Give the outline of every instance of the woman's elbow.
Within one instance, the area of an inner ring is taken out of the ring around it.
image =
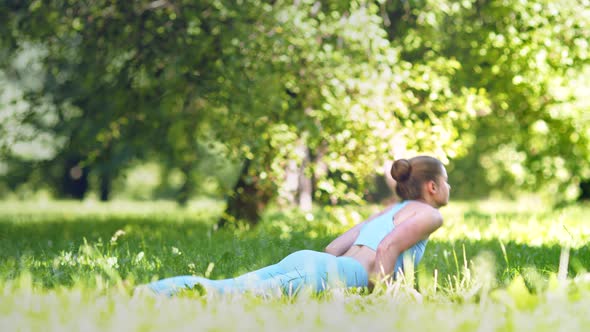
[[[324,252],[325,252],[332,255],[337,256],[338,256],[338,251],[335,249],[338,249],[330,245],[329,245],[325,247]]]
[[[382,257],[386,256],[388,252],[387,247],[387,246],[383,244],[379,244],[376,250],[376,257]]]
[[[393,243],[382,241],[378,246],[376,251],[376,255],[380,257],[384,257],[392,255],[399,255],[399,251],[395,243]]]

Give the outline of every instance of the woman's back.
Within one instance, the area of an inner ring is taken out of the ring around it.
[[[397,212],[407,205],[408,201],[403,201],[387,208],[385,212],[367,222],[360,230],[358,235],[353,245],[362,245],[370,248],[376,251],[379,244],[383,238],[395,228],[394,218]]]
[[[369,220],[363,225],[350,249],[342,255],[351,257],[357,259],[369,272],[373,267],[377,250],[381,241],[397,227],[402,224],[407,220],[418,214],[431,213],[434,209],[429,205],[416,201],[404,201],[387,208],[376,217]],[[395,264],[395,271],[403,270],[403,265],[404,259],[412,259],[415,267],[423,256],[428,239],[426,238],[420,240],[398,257]]]

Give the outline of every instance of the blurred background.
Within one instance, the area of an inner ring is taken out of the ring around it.
[[[0,198],[6,200],[68,199],[87,200],[171,200],[185,206],[190,200],[205,197],[226,202],[222,223],[239,219],[255,224],[268,204],[309,210],[312,206],[387,201],[393,196],[387,170],[392,160],[424,153],[440,157],[447,166],[454,199],[538,197],[542,202],[558,206],[590,197],[590,55],[590,1],[586,0],[485,0],[263,1],[259,0],[51,1],[4,0],[0,6]]]

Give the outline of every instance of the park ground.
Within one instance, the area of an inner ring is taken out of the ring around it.
[[[143,294],[132,294],[133,287],[162,277],[191,274],[217,278],[226,278],[276,262],[289,253],[299,249],[321,250],[338,233],[376,211],[378,206],[342,206],[317,208],[308,215],[294,210],[268,209],[258,227],[236,226],[217,231],[215,223],[224,207],[217,201],[200,199],[181,209],[169,202],[18,202],[0,202],[0,325],[4,331],[158,331],[162,330],[221,331],[356,331],[361,329],[379,331],[585,331],[590,327],[590,251],[587,245],[590,235],[587,219],[590,214],[590,205],[581,203],[560,209],[552,209],[536,201],[501,202],[495,201],[453,202],[442,210],[446,224],[430,238],[425,257],[415,274],[390,285],[384,285],[376,292],[331,290],[316,296],[304,294],[294,298],[245,295],[223,297],[190,291],[173,298],[157,298]],[[421,298],[411,291],[412,285],[420,291]]]

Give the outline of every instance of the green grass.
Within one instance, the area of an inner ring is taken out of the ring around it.
[[[213,226],[223,207],[217,201],[200,200],[181,210],[169,202],[132,203],[22,202],[0,202],[0,326],[7,331],[30,330],[118,330],[156,331],[163,330],[212,330],[225,331],[246,330],[349,331],[362,329],[393,330],[471,331],[480,330],[521,331],[587,330],[590,325],[590,315],[585,314],[590,306],[590,250],[586,244],[590,239],[590,228],[586,224],[590,206],[578,205],[554,211],[533,202],[454,202],[443,210],[445,225],[432,236],[414,281],[400,281],[371,294],[335,290],[316,296],[303,295],[295,298],[264,298],[247,295],[228,297],[203,296],[189,293],[173,298],[156,298],[130,295],[133,286],[160,278],[185,274],[205,275],[214,278],[230,277],[276,262],[293,251],[306,248],[320,250],[337,234],[377,210],[376,206],[322,208],[307,216],[299,212],[274,209],[266,214],[262,223],[254,229],[215,230]],[[424,296],[422,300],[415,298],[408,287],[412,282]],[[566,253],[568,262],[559,271],[560,255]]]

